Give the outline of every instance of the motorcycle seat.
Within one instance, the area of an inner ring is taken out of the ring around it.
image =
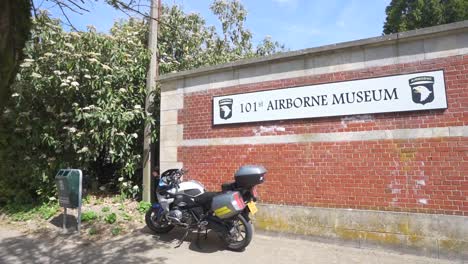
[[[214,197],[220,193],[217,192],[206,192],[198,196],[194,199],[197,204],[204,205],[210,205],[212,201],[213,197]]]

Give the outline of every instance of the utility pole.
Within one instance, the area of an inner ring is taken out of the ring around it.
[[[158,28],[159,12],[161,4],[160,0],[151,0],[151,7],[149,23],[150,23],[149,32],[149,40],[148,47],[151,53],[150,65],[148,70],[146,87],[147,93],[145,103],[145,109],[146,113],[155,114],[150,112],[154,99],[154,92],[156,89],[156,83],[159,74],[158,59],[157,46]],[[151,136],[151,124],[145,124],[144,135],[143,158],[143,201],[151,202],[151,185],[152,169]]]

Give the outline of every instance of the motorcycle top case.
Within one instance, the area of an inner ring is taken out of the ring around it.
[[[235,174],[234,179],[235,177],[236,186],[242,188],[250,188],[256,185],[263,183],[264,179],[264,175],[265,175],[267,171],[266,170],[263,166],[247,165],[245,166],[241,166],[237,172]]]
[[[226,219],[234,216],[238,214],[243,211],[246,206],[239,192],[235,191],[236,192],[229,192],[223,193],[213,197],[211,207],[212,210],[216,216],[222,219]]]

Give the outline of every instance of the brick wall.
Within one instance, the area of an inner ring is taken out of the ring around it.
[[[420,129],[438,127],[463,127],[468,125],[468,55],[449,57],[347,71],[247,84],[184,94],[183,103],[184,107],[178,111],[177,123],[183,126],[183,140],[319,133],[369,131],[403,129]],[[262,201],[270,203],[339,208],[347,208],[468,215],[468,138],[463,136],[435,137],[426,138],[323,142],[200,146],[178,146],[177,158],[189,171],[189,177],[198,179],[207,185],[208,189],[219,190],[221,183],[231,180],[236,169],[243,164],[263,164],[268,170],[265,183],[259,189]],[[409,73],[444,69],[448,103],[448,110],[379,114],[355,116],[322,118],[216,126],[212,126],[212,96],[264,90]]]

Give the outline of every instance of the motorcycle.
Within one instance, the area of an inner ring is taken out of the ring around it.
[[[182,169],[170,169],[161,174],[158,186],[156,190],[157,202],[153,203],[150,209],[146,212],[145,219],[147,225],[154,233],[161,234],[167,233],[177,226],[187,230],[176,247],[179,247],[190,232],[197,231],[197,243],[198,243],[201,231],[205,231],[205,239],[209,230],[215,231],[229,250],[240,251],[246,248],[252,240],[253,228],[250,216],[255,214],[258,210],[255,203],[257,199],[257,185],[263,183],[266,170],[263,166],[241,166],[234,176],[234,182],[222,184],[222,192],[207,192],[202,184],[196,180],[183,181],[183,175],[187,172]]]

